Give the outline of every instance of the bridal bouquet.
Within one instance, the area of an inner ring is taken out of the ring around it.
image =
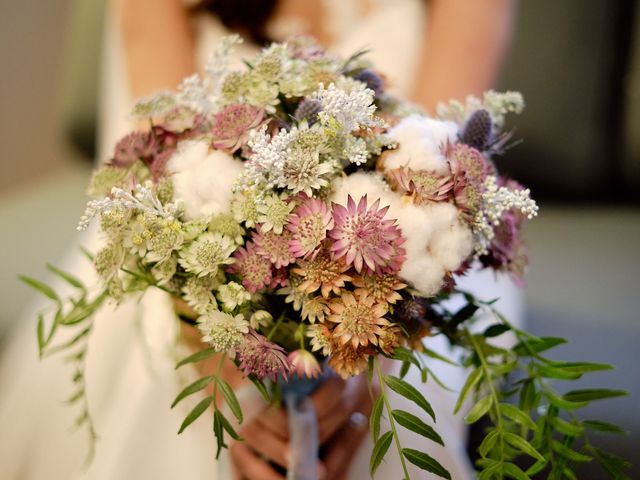
[[[542,354],[565,340],[537,337],[515,328],[488,303],[456,288],[456,280],[475,264],[508,274],[519,282],[527,265],[527,251],[519,229],[539,211],[527,188],[499,174],[491,158],[505,149],[511,135],[502,131],[506,114],[523,110],[521,94],[488,92],[483,97],[442,105],[434,119],[385,92],[385,79],[360,53],[346,60],[331,55],[305,39],[272,45],[247,62],[243,71],[230,71],[227,58],[238,37],[229,37],[213,55],[203,75],[187,78],[176,92],[165,92],[137,102],[132,113],[145,127],[120,139],[111,158],[94,172],[89,188],[92,199],[78,227],[83,229],[97,216],[104,238],[104,247],[91,256],[102,284],[99,294],[90,296],[81,281],[51,266],[52,271],[73,285],[78,293],[65,302],[48,286],[28,277],[22,279],[54,300],[57,306],[53,320],[39,318],[38,337],[41,352],[79,347],[78,399],[84,398],[83,340],[91,331],[92,315],[105,300],[118,301],[156,287],[171,295],[182,318],[196,325],[206,346],[178,364],[196,363],[214,355],[227,355],[271,403],[302,379],[321,379],[329,370],[345,378],[365,372],[380,386],[369,421],[375,444],[369,466],[372,476],[394,442],[408,479],[407,462],[447,479],[451,476],[438,461],[419,449],[401,445],[396,439],[399,428],[413,430],[426,440],[443,444],[433,424],[437,416],[421,390],[404,379],[409,368],[420,369],[424,381],[434,376],[424,358],[453,363],[469,372],[455,411],[472,398],[466,421],[471,424],[486,416],[492,421],[479,448],[479,478],[526,478],[547,471],[550,478],[574,478],[573,465],[596,458],[616,479],[622,474],[623,462],[591,445],[586,430],[618,431],[605,422],[577,420],[573,412],[591,401],[624,394],[613,390],[577,390],[557,395],[545,379],[573,380],[590,371],[606,369],[607,365],[553,361]],[[174,404],[214,383],[214,395],[204,397],[187,416],[180,431],[213,406],[214,431],[221,449],[226,437],[239,438],[234,425],[243,421],[242,409],[230,386],[214,373],[198,380],[179,393]],[[459,364],[429,349],[429,337],[444,334],[459,351]],[[393,408],[387,398],[390,390],[413,401],[424,416]],[[494,313],[495,323],[481,332],[470,328],[477,311]],[[78,335],[59,347],[50,345],[59,327],[78,328]],[[379,366],[382,356],[402,363],[398,375],[388,374]],[[502,348],[492,340],[509,331],[515,340],[514,348]],[[217,406],[215,395],[223,395],[233,422]],[[451,312],[446,301],[457,295],[464,306]],[[381,430],[381,417],[385,416],[391,429]],[[92,423],[86,407],[82,422]]]

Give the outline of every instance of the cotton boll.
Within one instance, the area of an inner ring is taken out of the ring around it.
[[[209,146],[206,142],[198,141],[188,141],[180,144],[177,152],[170,158],[167,167],[172,174],[175,198],[181,201],[185,210],[185,219],[190,220],[196,218],[229,211],[232,196],[232,188],[243,167],[242,161],[234,159],[231,155],[219,150],[209,151]]]
[[[416,289],[426,296],[436,295],[441,287],[446,270],[434,258],[427,256],[423,256],[411,262],[406,261],[400,273],[400,277],[410,281]]]
[[[454,271],[458,269],[463,261],[470,255],[473,247],[471,230],[463,223],[458,218],[458,211],[453,205],[445,203],[434,205],[442,210],[442,220],[447,220],[435,232],[431,239],[429,246],[432,255],[437,258],[446,270],[450,271]]]
[[[406,260],[400,272],[400,277],[409,282],[417,289],[426,295],[433,295],[439,291],[446,273],[457,269],[470,253],[472,248],[471,231],[459,221],[457,209],[453,205],[446,203],[435,203],[421,206],[410,204],[403,206],[398,217],[398,222],[406,239],[404,246],[406,250]]]
[[[379,198],[387,197],[390,192],[385,182],[378,173],[366,172],[357,172],[349,176],[337,178],[333,183],[333,192],[330,198],[333,201],[341,205],[346,205],[349,194],[356,202],[363,196],[367,195],[368,200],[372,203]],[[386,205],[381,199],[381,207]]]
[[[398,148],[386,153],[384,157],[384,170],[406,167],[416,170],[426,170],[445,175],[450,173],[448,163],[442,152],[442,146],[449,142],[455,142],[458,134],[458,127],[454,122],[436,120],[425,116],[414,114],[406,117],[389,131],[389,136],[398,143]]]

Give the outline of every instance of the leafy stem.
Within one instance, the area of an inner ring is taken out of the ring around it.
[[[271,340],[273,336],[276,332],[284,320],[285,316],[285,312],[283,311],[278,318],[269,332],[267,336],[267,340]]]
[[[410,475],[408,471],[406,463],[397,433],[394,419],[392,414],[392,410],[385,392],[384,379],[378,358],[374,356],[374,364],[380,387],[380,395],[383,400],[385,408],[394,440],[400,459],[404,474],[404,480],[410,480]]]
[[[498,394],[497,394],[490,369],[483,351],[480,347],[475,336],[467,329],[465,329],[465,333],[468,337],[477,356],[480,362],[482,370],[482,376],[486,379],[486,383],[489,387],[492,402],[492,406],[496,421],[497,434],[499,438],[499,462],[502,466],[504,462],[504,429]],[[502,472],[500,472],[500,478],[502,478]]]

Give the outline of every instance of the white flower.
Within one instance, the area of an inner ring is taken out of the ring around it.
[[[182,288],[183,298],[198,314],[203,315],[207,314],[217,309],[217,303],[212,291],[216,287],[218,283],[215,277],[196,277],[190,276]]]
[[[168,258],[158,263],[152,267],[151,272],[153,276],[157,281],[159,285],[165,285],[171,280],[174,275],[176,271],[177,265],[177,259],[173,256],[169,256]]]
[[[251,316],[249,321],[252,329],[257,330],[263,327],[265,327],[271,324],[273,320],[273,316],[269,312],[265,310],[256,310]]]
[[[258,220],[262,225],[262,231],[265,232],[272,230],[278,235],[282,234],[284,227],[287,223],[291,212],[296,205],[292,202],[287,202],[282,199],[276,194],[273,194],[266,197],[264,201],[257,206],[258,214],[259,212]]]
[[[203,234],[185,248],[179,252],[180,256],[179,263],[187,271],[195,274],[199,276],[214,275],[217,273],[220,265],[227,265],[233,263],[231,256],[237,246],[234,240],[219,233],[214,233],[208,232]]]
[[[211,94],[211,86],[208,80],[201,78],[198,74],[194,74],[186,77],[178,87],[177,99],[179,103],[197,112],[204,113],[210,112],[214,106],[214,99]]]
[[[376,108],[373,102],[376,94],[364,84],[355,80],[351,81],[345,79],[338,87],[332,82],[327,89],[322,83],[319,89],[310,96],[311,99],[318,100],[322,105],[322,110],[318,115],[320,122],[338,133],[347,133],[364,128],[369,128],[383,125],[382,121],[374,115]]]
[[[257,208],[258,202],[257,194],[255,189],[247,188],[235,193],[231,206],[231,211],[236,221],[241,223],[244,222],[247,228],[253,228],[258,220],[258,212]]]
[[[335,163],[321,159],[321,151],[326,142],[320,130],[316,128],[311,129],[305,124],[300,127],[294,126],[289,131],[282,129],[272,137],[267,134],[266,127],[252,132],[250,136],[249,144],[253,152],[239,181],[236,190],[251,188],[258,186],[269,189],[276,187],[290,189],[294,194],[302,191],[311,196],[313,189],[319,189],[328,185],[327,176],[335,173]],[[359,154],[357,150],[354,155]]]
[[[419,115],[410,115],[402,120],[389,131],[389,137],[398,143],[398,148],[385,154],[383,168],[387,170],[403,167],[408,167],[414,170],[427,170],[443,175],[450,174],[448,162],[442,151],[447,142],[455,142],[457,138],[458,128],[454,122],[442,121]]]
[[[77,229],[79,231],[85,230],[91,221],[96,215],[110,212],[115,209],[124,209],[141,212],[150,215],[169,219],[173,219],[177,213],[179,208],[177,202],[170,202],[164,205],[153,191],[151,182],[147,181],[144,185],[138,184],[135,187],[133,193],[118,187],[111,188],[111,196],[96,200],[92,200],[88,202],[84,213],[81,217]]]
[[[243,168],[243,163],[226,153],[218,150],[209,151],[209,144],[204,141],[188,141],[180,144],[178,150],[169,160],[167,168],[173,174],[172,178],[174,186],[174,198],[182,202],[185,210],[185,218],[189,220],[204,216],[208,216],[229,211],[232,195],[232,187]]]
[[[251,298],[251,294],[241,285],[232,281],[219,287],[217,297],[225,311],[229,312],[233,311],[236,307],[240,306]]]
[[[241,314],[234,316],[218,311],[214,311],[198,318],[198,327],[202,334],[202,340],[211,345],[217,352],[225,352],[233,350],[241,344],[244,336],[249,330],[249,324]]]
[[[288,155],[287,159],[283,167],[284,182],[293,195],[302,192],[310,196],[313,195],[312,190],[317,190],[328,185],[328,182],[325,176],[334,172],[336,166],[331,162],[320,162],[319,150],[300,148],[294,148],[292,154]]]
[[[125,251],[120,244],[114,243],[106,246],[97,253],[94,259],[94,265],[99,275],[104,282],[107,283],[115,277],[116,277],[125,260]]]

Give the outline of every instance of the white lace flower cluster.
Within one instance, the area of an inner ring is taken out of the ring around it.
[[[357,130],[384,126],[384,122],[379,118],[375,116],[376,107],[374,103],[374,92],[361,82],[350,79],[343,79],[338,86],[332,82],[326,89],[322,83],[318,90],[310,97],[320,102],[323,110],[318,114],[321,123],[337,133],[347,134]]]
[[[472,222],[476,257],[487,253],[492,240],[495,236],[495,227],[499,225],[504,213],[510,210],[516,210],[529,220],[538,215],[538,207],[535,201],[530,198],[530,189],[513,189],[498,185],[496,176],[490,174],[485,181],[481,205]]]
[[[337,172],[335,160],[320,155],[325,144],[320,129],[309,130],[308,126],[297,127],[293,126],[289,131],[282,129],[272,137],[268,135],[265,127],[258,131],[254,131],[249,141],[249,145],[253,152],[238,183],[236,189],[240,189],[250,187],[268,190],[275,188],[286,188],[293,194],[301,192],[311,195],[313,190],[318,190],[329,185],[328,177]],[[317,139],[311,144],[305,144],[303,137],[309,137],[308,132]]]
[[[143,185],[139,184],[135,186],[133,193],[118,187],[111,188],[111,196],[100,199],[92,200],[88,202],[84,213],[81,217],[76,230],[81,231],[86,229],[91,222],[97,215],[121,208],[145,212],[155,216],[171,219],[175,218],[180,209],[179,202],[170,202],[165,205],[163,205],[153,191],[151,182],[147,182]]]

